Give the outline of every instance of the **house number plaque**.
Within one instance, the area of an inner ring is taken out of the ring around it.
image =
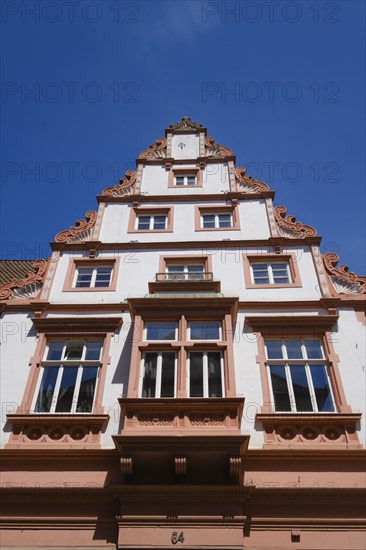
[[[176,544],[179,542],[183,543],[184,541],[184,532],[179,532],[181,533],[175,532],[173,532],[171,536],[171,540],[172,544]]]

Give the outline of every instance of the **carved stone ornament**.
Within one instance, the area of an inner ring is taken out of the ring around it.
[[[47,265],[47,261],[43,259],[39,259],[33,262],[33,267],[37,269],[36,273],[33,271],[28,273],[26,277],[21,279],[15,279],[5,284],[0,287],[0,300],[17,299],[33,299],[38,295],[42,288],[43,284],[43,280]]]
[[[184,116],[181,121],[175,124],[169,126],[169,129],[175,131],[177,130],[182,131],[180,130],[189,131],[194,131],[199,130],[203,128],[201,124],[198,123],[191,120],[189,116]]]
[[[132,476],[133,474],[133,465],[132,458],[130,457],[122,457],[120,460],[121,471],[122,471],[123,476]]]
[[[241,167],[237,167],[235,170],[235,178],[237,185],[238,190],[247,193],[253,193],[265,191],[269,191],[269,186],[266,184],[246,174],[245,168]]]
[[[205,140],[205,154],[207,157],[224,158],[230,156],[233,154],[231,149],[224,146],[216,143],[213,137],[206,137]]]
[[[229,471],[230,479],[232,483],[238,483],[240,479],[241,462],[242,462],[240,457],[230,457],[229,462]]]
[[[157,138],[155,144],[150,145],[147,149],[140,153],[138,159],[153,160],[164,158],[166,158],[167,154],[167,141],[163,138]]]
[[[75,222],[75,226],[71,226],[69,229],[62,231],[57,234],[55,238],[55,242],[62,243],[74,243],[88,241],[92,240],[92,236],[93,228],[96,222],[97,217],[97,213],[94,211],[86,211],[85,216],[86,220],[78,220]]]
[[[336,267],[340,257],[336,254],[331,252],[323,255],[323,259],[325,268],[330,277],[332,283],[336,291],[341,294],[366,294],[366,277],[360,276],[352,272],[349,272],[349,267],[343,264],[338,267]]]
[[[276,206],[274,210],[279,232],[281,236],[285,237],[294,238],[298,238],[313,237],[317,235],[317,231],[311,226],[305,225],[300,222],[296,220],[295,216],[291,215],[286,216],[287,209],[283,206]]]
[[[120,183],[114,186],[109,187],[103,190],[102,195],[106,196],[115,197],[119,197],[129,195],[133,193],[134,184],[136,183],[137,173],[135,170],[127,170],[124,178],[120,178]]]

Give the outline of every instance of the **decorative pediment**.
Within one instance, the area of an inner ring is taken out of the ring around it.
[[[222,158],[232,156],[232,153],[233,154],[231,149],[224,146],[216,143],[213,137],[206,137],[205,142],[205,155],[208,157]]]
[[[295,216],[291,215],[286,216],[287,209],[283,206],[278,206],[274,208],[274,211],[280,235],[285,237],[294,238],[298,238],[313,237],[317,235],[317,231],[313,227],[306,225],[302,224],[301,222],[297,221]]]
[[[133,193],[134,186],[136,182],[137,174],[136,170],[127,170],[124,178],[120,178],[120,183],[114,186],[109,187],[103,190],[102,195],[112,197],[119,197],[129,195]]]
[[[366,294],[366,277],[360,276],[353,272],[349,272],[349,267],[343,264],[338,267],[336,267],[340,257],[336,254],[331,252],[323,255],[323,260],[325,268],[337,293],[344,294]]]
[[[88,241],[92,240],[92,236],[93,228],[95,224],[97,217],[97,213],[94,211],[86,211],[85,216],[86,220],[78,220],[75,222],[75,226],[71,226],[69,229],[61,231],[57,234],[55,238],[55,242],[62,243],[76,243],[81,242]]]
[[[237,185],[238,191],[249,193],[255,193],[263,191],[269,191],[269,186],[263,182],[257,180],[246,174],[245,168],[241,167],[237,167],[235,170],[235,178]]]
[[[189,116],[184,116],[181,121],[175,124],[173,124],[169,126],[169,130],[174,131],[185,131],[190,132],[192,131],[203,130],[203,126],[200,124],[191,120]]]
[[[155,144],[150,145],[147,149],[141,152],[138,158],[140,159],[151,160],[166,158],[167,148],[167,141],[163,138],[157,138]]]
[[[43,286],[43,280],[47,265],[47,261],[43,259],[39,259],[33,262],[33,267],[37,270],[29,272],[24,278],[15,279],[5,284],[0,287],[0,300],[17,299],[31,299],[36,298]]]

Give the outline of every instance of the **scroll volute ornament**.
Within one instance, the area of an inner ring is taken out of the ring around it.
[[[333,283],[338,293],[357,293],[366,294],[366,277],[357,275],[353,272],[349,272],[349,267],[343,263],[338,267],[336,267],[339,260],[339,256],[336,253],[330,252],[323,255],[324,266],[327,272],[331,277]]]
[[[238,186],[238,190],[250,193],[251,192],[260,192],[269,190],[269,186],[263,182],[260,181],[246,174],[245,168],[241,167],[237,167],[235,170],[235,178]]]
[[[120,183],[114,186],[109,187],[103,190],[102,195],[112,197],[118,197],[133,194],[134,184],[135,186],[137,176],[137,172],[134,170],[127,170],[125,176],[125,177],[120,179]]]
[[[205,144],[206,156],[209,157],[213,157],[222,158],[229,157],[233,154],[231,149],[224,146],[216,143],[213,137],[206,137],[205,140]]]
[[[164,158],[166,157],[167,147],[167,141],[163,138],[157,138],[155,144],[150,145],[147,149],[141,152],[138,158],[146,160],[154,160]]]
[[[287,209],[283,206],[278,206],[274,208],[276,220],[279,227],[279,230],[282,236],[293,238],[298,238],[313,237],[317,235],[317,231],[312,227],[304,224],[298,221],[296,221],[296,217],[292,215],[286,215]]]
[[[5,284],[0,287],[0,300],[5,300],[10,299],[13,297],[22,298],[31,297],[33,298],[37,296],[42,288],[43,280],[47,265],[47,261],[43,259],[39,259],[33,262],[33,266],[37,270],[28,273],[25,278],[15,279]],[[29,296],[25,295],[28,287],[30,290]],[[21,295],[21,290],[24,290],[24,296]]]
[[[62,231],[57,234],[55,238],[55,242],[62,243],[68,243],[81,242],[91,240],[92,230],[95,224],[97,217],[97,213],[94,211],[87,211],[85,214],[85,220],[78,220],[75,222],[75,226],[71,226],[69,229]]]

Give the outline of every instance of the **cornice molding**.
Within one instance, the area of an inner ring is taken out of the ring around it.
[[[33,262],[33,267],[36,268],[36,272],[31,271],[23,278],[15,279],[5,284],[0,287],[0,300],[7,300],[12,299],[17,300],[28,299],[35,299],[41,291],[48,262],[43,259],[38,259]]]
[[[107,197],[122,197],[128,195],[132,195],[136,181],[137,177],[137,170],[128,170],[125,174],[125,178],[121,178],[119,184],[106,188],[102,192],[102,196]]]
[[[286,215],[287,211],[286,207],[282,206],[278,206],[274,208],[275,216],[279,230],[280,234],[284,237],[293,238],[298,238],[313,237],[317,236],[317,231],[313,227],[303,224],[302,222],[296,221],[296,217],[292,215]]]
[[[333,287],[338,294],[366,294],[366,277],[358,275],[353,272],[349,272],[349,267],[343,263],[340,266],[336,267],[339,260],[339,256],[336,253],[330,252],[323,255],[323,262],[326,270],[330,277]]]
[[[122,317],[101,317],[99,316],[93,317],[39,317],[32,317],[33,324],[38,331],[48,334],[72,334],[76,335],[77,333],[86,334],[104,334],[108,332],[114,332],[122,326]]]
[[[246,174],[245,168],[241,167],[235,167],[235,178],[237,185],[238,191],[246,193],[255,193],[269,191],[269,186],[265,183],[258,180]]]
[[[75,222],[75,226],[72,226],[68,229],[62,231],[58,233],[55,237],[55,242],[60,243],[75,243],[87,241],[90,241],[92,238],[93,229],[97,219],[97,212],[90,210],[85,213],[85,220],[80,219]]]

